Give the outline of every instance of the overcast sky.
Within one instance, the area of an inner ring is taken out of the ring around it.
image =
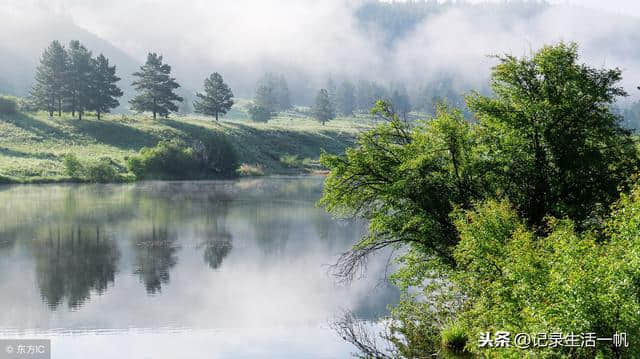
[[[266,71],[286,72],[293,78],[298,74],[299,83],[315,86],[330,74],[375,79],[383,83],[394,81],[413,82],[421,87],[429,79],[444,73],[451,73],[467,82],[460,87],[474,88],[487,83],[488,70],[494,62],[485,55],[507,52],[522,56],[543,45],[560,41],[578,41],[584,60],[598,66],[618,66],[624,69],[625,87],[637,94],[636,86],[640,79],[640,49],[636,50],[640,35],[640,0],[551,0],[552,3],[584,6],[588,9],[562,6],[554,7],[529,18],[515,18],[507,13],[478,15],[456,9],[445,12],[416,27],[413,32],[394,43],[393,49],[386,49],[361,32],[353,15],[355,9],[363,0],[56,0],[0,0],[0,42],[11,43],[15,46],[30,46],[29,38],[39,27],[45,35],[55,30],[60,24],[51,23],[52,15],[70,18],[73,22],[117,46],[138,61],[143,61],[148,50],[162,53],[185,83],[199,86],[204,75],[218,70],[236,86],[254,86],[256,78]],[[587,9],[607,10],[610,15]]]

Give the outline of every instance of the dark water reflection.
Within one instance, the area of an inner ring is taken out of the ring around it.
[[[369,278],[347,287],[337,285],[325,268],[362,233],[363,224],[335,221],[313,205],[321,195],[322,178],[266,178],[257,180],[210,182],[153,182],[124,185],[57,185],[0,187],[0,304],[0,333],[5,336],[31,332],[52,335],[62,332],[85,333],[104,331],[119,333],[110,340],[128,345],[146,341],[130,333],[135,327],[159,331],[181,344],[199,337],[208,342],[213,338],[199,332],[188,336],[166,333],[167,328],[193,330],[218,330],[240,340],[256,337],[265,346],[261,352],[265,357],[284,354],[272,346],[283,341],[299,348],[290,352],[304,356],[321,351],[341,355],[351,349],[322,327],[341,309],[352,309],[364,318],[375,319],[385,314],[387,305],[397,300],[395,290],[379,284],[386,258],[380,257],[371,262]],[[66,357],[75,357],[68,349],[89,344],[91,336],[80,336],[84,339],[59,340]],[[241,344],[236,351],[217,353],[222,357],[238,357],[237,351],[245,353]],[[219,333],[218,337],[228,341],[231,336]],[[163,357],[159,352],[147,357]],[[237,328],[246,328],[239,334]]]

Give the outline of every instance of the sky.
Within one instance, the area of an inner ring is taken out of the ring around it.
[[[640,1],[626,0],[551,0],[557,5],[531,18],[515,19],[507,13],[496,14],[478,13],[453,9],[419,25],[390,49],[361,32],[353,13],[363,0],[194,0],[186,1],[130,0],[0,0],[0,15],[8,31],[0,31],[0,50],[3,42],[13,42],[12,46],[29,47],[30,37],[39,30],[46,35],[60,27],[60,22],[52,23],[52,14],[67,19],[115,45],[137,61],[143,61],[148,51],[160,52],[174,67],[176,76],[188,86],[195,89],[210,72],[219,71],[228,79],[232,88],[249,88],[265,71],[286,72],[294,86],[319,87],[327,77],[374,78],[383,83],[398,82],[414,83],[417,88],[427,79],[444,74],[456,74],[460,92],[486,84],[489,70],[495,62],[486,55],[508,53],[527,55],[535,48],[558,41],[579,41],[584,60],[596,66],[618,66],[624,70],[625,86],[632,93],[640,80],[640,54],[635,49],[640,40]]]

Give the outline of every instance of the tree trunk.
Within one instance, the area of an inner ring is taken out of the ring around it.
[[[99,110],[97,113],[97,119],[100,120],[101,118],[101,114]]]
[[[61,99],[58,99],[58,116],[61,117]]]
[[[216,112],[215,115],[216,122],[218,122],[218,112]]]
[[[156,112],[154,109],[153,114],[153,119],[156,120]]]
[[[79,118],[77,119],[82,120],[82,111],[78,111],[78,114]]]

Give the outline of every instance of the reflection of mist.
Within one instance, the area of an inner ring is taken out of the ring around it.
[[[138,275],[141,282],[143,282],[146,290],[148,294],[155,294],[160,292],[163,284],[168,284],[170,279],[169,270],[177,264],[177,258],[176,253],[178,249],[175,243],[177,238],[175,234],[171,234],[166,227],[157,229],[154,223],[151,229],[151,233],[139,235],[136,239],[135,244],[136,259],[134,274]]]
[[[88,327],[104,329],[182,327],[226,330],[230,328],[280,328],[294,337],[299,337],[298,326],[326,324],[338,309],[350,308],[361,318],[375,319],[386,313],[385,306],[395,301],[396,292],[386,287],[375,288],[387,258],[382,256],[371,259],[367,278],[348,287],[339,287],[327,272],[327,265],[358,238],[365,225],[351,221],[335,221],[313,204],[319,198],[323,178],[268,178],[253,180],[202,182],[144,182],[133,185],[55,186],[16,187],[0,193],[0,203],[11,203],[0,207],[0,238],[12,238],[14,232],[19,234],[11,250],[0,251],[0,264],[7,272],[0,274],[0,288],[9,290],[0,297],[0,307],[15,308],[8,313],[0,313],[0,323],[17,328],[61,328],[82,332]],[[82,306],[82,310],[52,312],[40,303],[41,297],[54,308],[67,301],[72,308]],[[29,292],[35,280],[35,293]],[[13,313],[26,313],[22,318]]]
[[[95,291],[100,295],[104,293],[109,285],[113,283],[120,254],[115,242],[107,238],[101,238],[100,227],[96,226],[94,231],[77,227],[63,228],[59,227],[54,231],[50,229],[48,238],[35,241],[33,247],[36,264],[36,273],[41,295],[51,309],[56,309],[66,297],[69,308],[77,308],[83,305],[85,301],[89,299],[91,290]]]

